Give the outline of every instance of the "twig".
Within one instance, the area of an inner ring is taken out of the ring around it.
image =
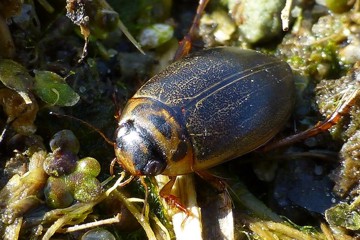
[[[284,7],[281,12],[281,16],[282,24],[283,31],[288,31],[289,29],[289,18],[293,1],[294,0],[286,0],[286,3]]]

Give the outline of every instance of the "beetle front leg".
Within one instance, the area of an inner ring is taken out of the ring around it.
[[[171,193],[171,192],[176,180],[176,177],[169,177],[170,181],[165,184],[160,191],[159,194],[166,202],[169,206],[175,207],[179,210],[183,212],[188,216],[192,215],[191,214],[191,213],[180,200],[179,198],[172,194]]]
[[[109,171],[111,176],[114,176],[114,168],[117,162],[117,159],[115,158],[111,161]]]

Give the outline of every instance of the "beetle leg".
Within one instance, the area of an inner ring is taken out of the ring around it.
[[[339,122],[344,115],[348,114],[351,108],[354,104],[360,91],[360,88],[357,88],[351,92],[348,96],[342,98],[345,98],[345,100],[340,102],[334,112],[323,121],[318,123],[313,127],[309,129],[299,133],[274,142],[266,145],[260,150],[264,151],[268,151],[279,147],[286,146],[305,139],[316,135],[329,129],[333,126]]]
[[[226,182],[220,178],[212,174],[208,171],[196,171],[195,173],[207,182],[211,184],[211,186],[212,186],[220,192],[224,192],[226,190],[228,186]]]
[[[175,207],[186,214],[186,218],[193,214],[180,202],[179,198],[171,194],[172,187],[174,186],[176,179],[176,177],[169,177],[170,179],[170,181],[165,184],[160,191],[160,195],[166,202],[169,206]]]
[[[218,195],[217,199],[225,205],[223,206],[233,206],[233,204],[232,199],[230,195],[229,190],[231,191],[231,188],[228,183],[223,179],[213,174],[209,171],[196,171],[195,173],[204,180],[212,186],[209,186],[215,188],[217,192],[215,193]]]
[[[142,214],[144,217],[146,212],[147,212],[146,210],[148,198],[148,193],[149,193],[147,185],[145,181],[145,177],[144,176],[140,176],[142,177],[139,177],[140,181],[143,186],[145,190],[144,205],[142,210]]]
[[[196,30],[198,29],[201,16],[209,0],[199,0],[199,4],[197,8],[195,18],[194,16],[193,22],[188,33],[184,36],[183,40],[180,41],[179,46],[175,54],[174,59],[175,60],[177,60],[185,56],[190,52],[192,45],[192,41],[195,36]]]
[[[114,174],[114,169],[115,165],[117,162],[117,158],[115,158],[111,161],[110,165],[110,169],[109,172],[110,170],[110,175],[113,176]]]

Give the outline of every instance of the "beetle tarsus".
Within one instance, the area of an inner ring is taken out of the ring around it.
[[[166,202],[169,206],[177,208],[177,209],[186,214],[186,217],[184,221],[190,216],[193,214],[181,203],[179,198],[175,196],[170,194],[171,195],[162,196]]]

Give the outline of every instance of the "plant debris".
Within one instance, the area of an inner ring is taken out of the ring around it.
[[[359,239],[359,116],[360,0],[348,1],[234,0],[210,1],[193,35],[193,52],[202,47],[231,46],[254,49],[283,59],[292,67],[296,86],[296,105],[292,118],[277,138],[282,138],[307,129],[332,113],[339,104],[345,102],[353,102],[348,115],[326,133],[293,145],[265,153],[255,151],[211,170],[212,174],[224,180],[227,185],[226,191],[220,193],[196,175],[184,176],[178,179],[173,192],[191,209],[190,217],[168,205],[159,195],[160,189],[169,179],[163,176],[137,179],[126,175],[119,166],[112,166],[116,176],[110,176],[109,168],[114,155],[113,145],[103,140],[97,131],[112,138],[117,124],[114,116],[120,114],[125,103],[143,83],[171,62],[177,49],[179,40],[188,32],[197,7],[196,2],[163,0],[119,0],[17,1],[0,0],[0,101],[1,105],[0,166],[0,233],[4,239],[101,239],[184,239],[191,235],[191,239],[223,239]],[[84,125],[77,118],[89,123]]]

